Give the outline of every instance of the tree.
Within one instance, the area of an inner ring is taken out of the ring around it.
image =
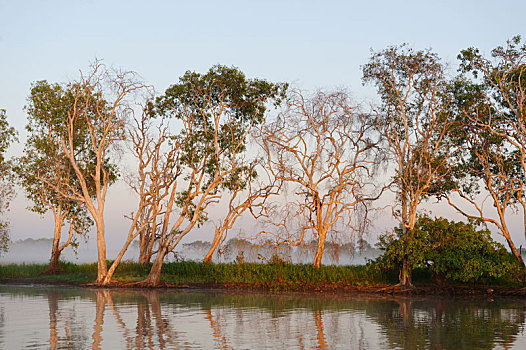
[[[50,136],[53,140],[69,163],[78,186],[66,186],[62,188],[49,180],[45,180],[46,185],[58,193],[63,197],[81,203],[87,209],[95,223],[97,234],[98,265],[96,283],[103,285],[110,283],[112,277],[108,278],[108,270],[106,256],[104,212],[107,192],[116,175],[115,156],[114,152],[116,144],[124,139],[124,126],[129,117],[134,111],[133,106],[129,100],[133,93],[146,88],[143,84],[137,81],[133,72],[109,71],[99,62],[95,62],[87,75],[82,74],[79,80],[67,85],[72,95],[72,105],[66,112],[65,123],[56,124]],[[78,138],[78,132],[86,135],[80,138],[86,143],[80,150],[75,143]],[[87,164],[86,159],[90,160]]]
[[[44,81],[40,81],[33,84],[26,108],[28,115],[28,124],[26,128],[29,134],[24,150],[24,155],[17,160],[15,169],[21,186],[25,189],[27,198],[34,203],[30,208],[34,212],[41,214],[51,211],[55,222],[50,262],[47,271],[51,273],[58,269],[61,252],[71,244],[75,244],[74,233],[78,235],[86,234],[92,223],[83,205],[62,195],[61,192],[67,192],[69,188],[80,188],[72,168],[56,140],[56,130],[62,129],[66,127],[68,112],[73,108],[74,98],[74,93],[70,88]],[[77,129],[73,143],[77,155],[83,154],[88,157],[82,160],[85,165],[90,164],[93,160],[89,158],[89,154],[83,150],[87,142],[85,130]],[[65,242],[61,242],[63,225],[69,221],[68,235]],[[89,188],[92,195],[94,190],[93,184],[89,183]]]
[[[398,47],[391,47],[373,54],[367,64],[363,66],[363,82],[375,84],[382,104],[373,110],[377,117],[377,128],[386,141],[394,173],[392,188],[397,197],[397,202],[393,209],[393,215],[400,223],[403,237],[411,235],[417,219],[418,209],[423,199],[448,191],[454,178],[452,169],[448,166],[448,162],[457,152],[455,145],[448,137],[448,133],[453,129],[454,123],[448,108],[450,101],[449,85],[446,79],[444,69],[437,55],[428,50],[415,51],[403,45]],[[400,277],[400,286],[411,286],[411,271],[405,258]]]
[[[128,184],[137,195],[139,200],[137,210],[129,216],[132,222],[128,238],[128,245],[138,234],[139,238],[139,264],[150,263],[152,256],[158,252],[154,248],[154,242],[158,241],[159,231],[162,226],[162,218],[171,194],[175,189],[181,173],[181,167],[179,162],[181,151],[177,142],[171,142],[173,135],[169,132],[169,127],[164,118],[159,121],[151,116],[148,106],[143,111],[141,118],[134,118],[133,124],[128,128],[128,136],[131,152],[137,160],[137,170],[129,179]]]
[[[5,159],[4,155],[12,141],[16,140],[17,133],[14,128],[9,126],[7,120],[6,111],[0,108],[0,215],[5,213],[8,210],[10,201],[14,194],[11,178],[11,164]],[[8,250],[9,235],[8,222],[0,218],[0,254]]]
[[[282,182],[275,178],[270,177],[261,159],[257,159],[249,164],[243,170],[237,180],[232,182],[227,185],[230,196],[228,200],[228,212],[215,228],[214,235],[211,246],[204,259],[204,262],[211,262],[214,254],[226,239],[228,231],[232,228],[241,215],[248,210],[256,220],[262,217],[268,217],[266,210],[266,206],[270,198],[279,195],[282,186]],[[255,182],[255,176],[262,173],[266,173],[268,181],[264,184]],[[255,170],[260,167],[259,173]]]
[[[456,136],[466,151],[460,165],[466,175],[455,189],[465,205],[458,205],[451,195],[447,197],[448,202],[461,213],[468,217],[481,219],[494,225],[506,240],[510,249],[517,259],[524,266],[523,260],[514,243],[509,230],[505,214],[510,210],[522,210],[524,225],[523,232],[526,236],[526,199],[525,195],[526,181],[526,45],[520,46],[520,37],[518,36],[507,42],[507,47],[498,47],[492,51],[492,59],[484,58],[476,48],[464,49],[459,56],[461,63],[460,70],[464,75],[457,80],[455,92],[455,99],[458,118],[463,127]],[[474,198],[481,193],[478,188],[479,180],[483,183],[497,216],[493,216]],[[467,73],[472,73],[474,80],[467,79]]]
[[[177,179],[172,184],[165,204],[161,227],[158,233],[158,246],[157,253],[148,277],[142,283],[146,285],[159,285],[163,260],[195,226],[207,219],[207,209],[211,204],[219,202],[223,191],[245,174],[247,163],[244,156],[247,136],[253,126],[264,121],[268,101],[278,103],[286,88],[286,84],[273,84],[263,80],[255,79],[249,80],[238,69],[218,65],[213,67],[205,74],[187,72],[161,96],[156,100],[153,111],[157,115],[176,119],[182,126],[180,132],[172,137],[173,146],[180,151],[179,162],[182,171],[177,174]],[[171,215],[178,208],[179,212],[171,222]]]
[[[340,229],[362,232],[366,222],[367,206],[368,202],[380,196],[371,194],[372,184],[369,180],[379,159],[378,140],[369,117],[350,104],[348,94],[342,91],[330,92],[319,91],[307,99],[301,91],[295,90],[289,93],[286,100],[286,109],[276,120],[261,127],[256,138],[263,150],[267,169],[277,179],[285,183],[295,195],[295,201],[290,203],[287,214],[302,217],[300,235],[289,234],[289,218],[281,222],[281,232],[270,233],[275,237],[277,247],[296,246],[302,242],[306,233],[310,232],[318,239],[313,265],[320,268],[327,237],[331,232],[336,232]]]

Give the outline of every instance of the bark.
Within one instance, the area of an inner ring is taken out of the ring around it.
[[[525,267],[524,262],[521,255],[514,244],[510,234],[506,223],[504,214],[504,210],[500,210],[500,206],[494,205],[497,207],[500,221],[501,223],[501,228],[502,234],[506,240],[510,249],[512,253],[520,263],[523,268]],[[495,198],[494,202],[498,204],[498,202]]]
[[[152,267],[147,277],[141,284],[146,287],[155,287],[160,285],[160,280],[163,263],[165,257],[168,253],[168,247],[164,246],[160,246],[155,259],[152,265]]]
[[[138,260],[139,264],[146,264],[150,263],[151,258],[147,253],[147,242],[145,238],[141,236],[140,241],[139,252],[139,256]]]
[[[410,215],[408,213],[408,207],[407,200],[405,196],[405,192],[401,192],[403,193],[402,202],[402,236],[407,237],[412,234],[411,230],[415,226],[411,226],[410,221],[415,222],[417,218],[410,218]],[[399,274],[399,285],[403,287],[412,287],[412,270],[409,265],[408,256],[404,256],[402,260],[402,265]],[[402,191],[406,190],[404,185],[402,185]],[[407,225],[410,225],[411,229],[408,228]],[[410,212],[416,212],[415,210],[411,211]]]
[[[128,238],[123,247],[114,261],[108,270],[106,275],[102,283],[103,285],[107,285],[111,283],[112,277],[121,261],[129,246],[135,237],[136,236],[133,236]]]
[[[98,217],[95,220],[97,231],[97,245],[98,255],[97,274],[97,278],[95,283],[103,285],[105,284],[105,279],[108,271],[107,266],[106,254],[105,233],[105,227],[104,222],[105,221]]]
[[[53,242],[50,260],[50,262],[45,272],[45,273],[50,274],[56,273],[60,268],[60,257],[63,250],[71,244],[73,233],[73,227],[74,223],[71,223],[70,225],[68,238],[64,244],[60,245],[60,243],[62,232],[62,227],[64,223],[65,219],[68,214],[67,212],[62,212],[62,207],[59,205],[55,212],[54,210],[55,221]]]
[[[207,262],[212,262],[212,259],[213,255],[219,246],[223,239],[224,233],[225,230],[221,227],[220,229],[216,230],[216,232],[213,240],[212,245],[205,257],[203,261],[206,263]]]
[[[140,239],[139,258],[138,260],[140,264],[150,264],[152,257],[155,253],[154,248],[155,240],[156,224],[154,223],[152,228],[144,230],[145,234],[141,234]]]
[[[400,282],[399,285],[405,287],[412,287],[412,272],[409,266],[408,260],[408,256],[404,257],[402,261],[402,265],[399,277]]]
[[[506,231],[507,232],[503,232],[503,234],[505,238],[512,253],[520,263],[523,268],[525,267],[525,266],[524,262],[520,253],[517,249],[511,238],[510,234]]]
[[[321,266],[324,251],[326,236],[326,232],[320,232],[318,238],[318,243],[316,252],[314,257],[313,266],[316,268],[320,268]]]
[[[49,264],[46,270],[46,273],[53,273],[57,271],[59,267],[59,261],[61,252],[60,247],[61,231],[63,223],[64,218],[56,215],[55,218],[54,236],[50,260]]]

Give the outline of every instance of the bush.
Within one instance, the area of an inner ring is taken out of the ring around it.
[[[379,248],[385,251],[384,255],[377,259],[376,264],[380,269],[392,269],[400,266],[404,256],[408,257],[410,268],[426,268],[441,282],[448,280],[463,282],[476,282],[482,279],[493,279],[508,278],[517,271],[517,264],[501,243],[496,242],[490,237],[491,233],[487,228],[481,227],[482,223],[476,221],[462,222],[456,222],[441,218],[420,217],[413,231],[407,237],[399,237],[387,234],[380,237]],[[397,229],[395,231],[399,236],[401,230]]]

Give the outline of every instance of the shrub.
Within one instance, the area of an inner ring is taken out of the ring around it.
[[[495,242],[491,237],[491,233],[486,227],[481,227],[482,223],[472,220],[466,223],[450,221],[443,218],[436,218],[420,217],[412,233],[406,237],[398,237],[393,234],[387,234],[380,237],[379,248],[385,251],[384,255],[377,259],[376,264],[380,269],[392,269],[400,266],[404,256],[409,257],[409,264],[412,269],[419,267],[427,268],[440,281],[451,280],[461,282],[475,282],[481,279],[497,279],[510,276],[512,272],[517,270],[516,264],[502,244]],[[400,234],[400,230],[396,228],[395,233]]]

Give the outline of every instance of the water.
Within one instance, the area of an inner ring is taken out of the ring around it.
[[[526,349],[526,300],[520,299],[416,298],[329,295],[321,296],[290,294],[275,295],[217,291],[118,290],[31,286],[0,285],[0,349],[421,349]]]

